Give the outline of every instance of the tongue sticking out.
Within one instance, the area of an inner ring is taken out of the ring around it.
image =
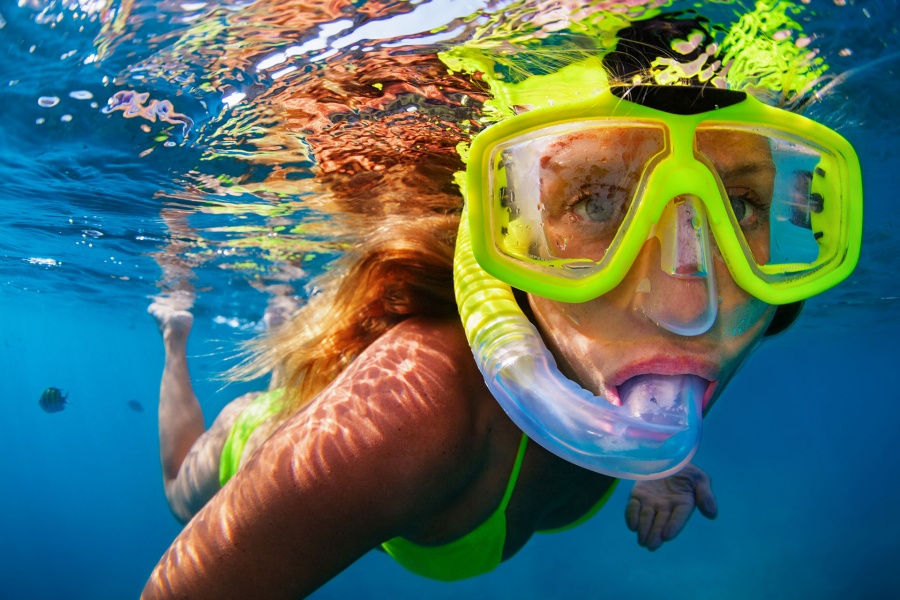
[[[680,427],[686,427],[691,409],[700,406],[708,384],[706,379],[693,375],[672,375],[645,374],[632,377],[617,387],[622,404],[630,415],[650,423]]]

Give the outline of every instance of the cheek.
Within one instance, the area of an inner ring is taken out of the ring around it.
[[[724,335],[734,338],[744,337],[749,333],[761,335],[774,314],[776,308],[753,297],[746,297],[727,303],[730,306],[721,306],[719,316],[722,321],[721,330]],[[755,327],[759,331],[753,331]]]
[[[580,304],[564,304],[541,298],[531,297],[530,302],[543,338],[548,347],[554,355],[562,371],[568,376],[587,385],[596,380],[612,360],[620,355],[623,341],[634,339],[635,333],[629,327],[630,320],[626,318],[621,308],[604,297]]]
[[[538,297],[530,296],[529,301],[532,309],[542,329],[542,334],[546,337],[566,339],[571,336],[571,332],[579,330],[584,327],[583,316],[578,311],[562,310],[563,304],[558,302]]]
[[[622,321],[624,309],[613,300],[613,294],[609,293],[598,298],[582,303],[569,304],[535,297],[531,299],[532,309],[539,315],[539,319],[553,326],[556,335],[563,338],[582,335],[598,341],[603,340],[607,334],[611,335],[617,324]]]
[[[733,279],[720,253],[718,251],[715,263],[716,275],[716,282],[719,301],[716,329],[724,337],[738,338],[744,336],[758,327],[758,331],[751,332],[762,335],[774,315],[776,307],[759,300],[742,289]]]
[[[752,254],[757,263],[761,265],[768,264],[770,256],[770,231],[767,226],[766,228],[758,232],[753,235],[749,235],[745,237]]]

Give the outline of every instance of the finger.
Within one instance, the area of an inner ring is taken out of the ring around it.
[[[633,497],[628,500],[625,513],[626,525],[630,531],[637,532],[641,508],[641,501]]]
[[[663,530],[662,537],[662,541],[669,541],[673,539],[679,534],[686,524],[692,512],[692,508],[690,504],[679,504],[673,510],[670,517]]]
[[[695,497],[697,506],[703,516],[709,519],[715,519],[717,515],[717,504],[711,488],[711,480],[707,477],[699,481],[695,485]]]
[[[670,516],[669,511],[661,511],[656,514],[654,518],[646,539],[644,545],[648,550],[653,551],[657,550],[662,545],[663,541],[662,534],[665,526],[669,520]]]
[[[640,510],[639,521],[637,530],[638,534],[638,544],[645,547],[650,536],[650,532],[656,516],[656,512],[653,508],[645,506]]]

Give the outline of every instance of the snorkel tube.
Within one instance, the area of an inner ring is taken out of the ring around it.
[[[699,444],[702,418],[702,399],[707,383],[697,378],[682,378],[679,389],[669,390],[664,401],[660,401],[660,382],[647,382],[621,406],[615,406],[603,398],[594,395],[563,375],[537,330],[520,309],[509,286],[485,272],[473,256],[468,221],[468,211],[464,210],[458,235],[454,261],[454,279],[456,298],[463,324],[477,364],[491,393],[517,426],[532,439],[561,458],[590,470],[619,478],[652,479],[664,477],[679,471],[693,456]]]
[[[707,381],[692,377],[643,377],[624,395],[621,407],[589,392],[562,374],[535,326],[529,321],[516,302],[510,286],[486,272],[473,255],[468,209],[463,210],[454,256],[454,283],[456,299],[464,328],[478,366],[491,393],[511,419],[532,440],[567,461],[593,471],[619,478],[636,479],[662,478],[681,470],[690,460],[699,446],[702,417],[702,400]],[[599,57],[592,57],[566,66],[551,74],[534,76],[515,84],[489,79],[494,100],[487,102],[501,119],[512,114],[510,106],[545,106],[561,98],[577,99],[589,97],[608,88],[609,83]],[[454,56],[441,56],[445,63],[460,70],[463,62],[482,72],[493,72],[493,65],[478,62],[484,56],[459,50]]]
[[[708,382],[693,376],[642,375],[620,386],[621,406],[597,396],[562,374],[539,332],[520,309],[509,285],[486,272],[473,255],[471,233],[480,223],[471,223],[467,207],[462,214],[454,260],[454,281],[457,304],[470,346],[490,392],[517,426],[540,445],[569,462],[600,473],[627,479],[654,479],[671,475],[685,466],[698,449],[702,422],[702,400]],[[737,89],[774,90],[784,95],[803,95],[828,67],[811,52],[798,53],[791,40],[772,35],[779,30],[801,31],[802,27],[789,15],[790,1],[783,6],[760,5],[733,24],[719,49],[710,36],[694,36],[704,29],[698,21],[682,22],[661,16],[662,21],[680,23],[688,28],[654,27],[655,9],[642,16],[649,25],[643,29],[626,15],[599,13],[569,26],[595,40],[597,52],[582,53],[583,59],[557,69],[538,69],[523,77],[531,58],[540,65],[539,50],[522,59],[494,40],[453,49],[438,56],[453,71],[475,74],[490,88],[490,98],[484,104],[483,123],[497,122],[528,109],[592,97],[609,87],[607,72],[615,73],[618,81],[638,83],[727,86]],[[622,69],[607,69],[604,54],[611,58],[609,65],[638,57],[641,64],[622,63]],[[625,45],[617,58],[613,50],[627,35],[632,37],[633,53]],[[647,48],[668,49],[658,57],[643,54]],[[662,31],[688,39],[657,40]],[[684,61],[672,59],[673,54],[684,54]],[[554,56],[564,54],[554,45]]]
[[[708,382],[695,377],[643,377],[628,391],[619,407],[593,394],[562,374],[539,332],[520,309],[509,285],[486,272],[478,263],[472,250],[468,208],[464,208],[457,238],[454,261],[454,286],[459,313],[477,364],[492,395],[517,426],[534,441],[565,460],[595,472],[626,479],[657,479],[676,473],[688,463],[699,446],[702,419],[702,399]],[[592,56],[548,74],[535,75],[513,84],[485,75],[493,96],[485,105],[498,121],[513,115],[515,106],[534,107],[546,106],[564,98],[572,100],[590,97],[610,87],[600,57]],[[459,49],[440,57],[451,69],[494,73],[494,65],[478,50]]]

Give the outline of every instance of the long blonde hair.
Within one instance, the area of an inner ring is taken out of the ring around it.
[[[352,183],[353,177],[330,177],[328,185],[355,191],[343,200],[357,204],[354,218],[346,218],[347,237],[355,240],[329,270],[312,283],[313,292],[308,302],[297,310],[290,321],[269,336],[260,338],[251,343],[253,358],[235,371],[241,376],[255,376],[267,371],[278,374],[279,380],[272,383],[286,389],[282,418],[291,415],[315,397],[368,346],[398,323],[412,316],[450,317],[457,314],[453,291],[452,262],[462,198],[451,182],[453,174],[459,167],[458,161],[439,161],[435,163],[393,167],[374,178],[368,175],[366,189],[361,190]],[[385,214],[360,214],[363,209],[382,212],[385,206],[394,208]]]

